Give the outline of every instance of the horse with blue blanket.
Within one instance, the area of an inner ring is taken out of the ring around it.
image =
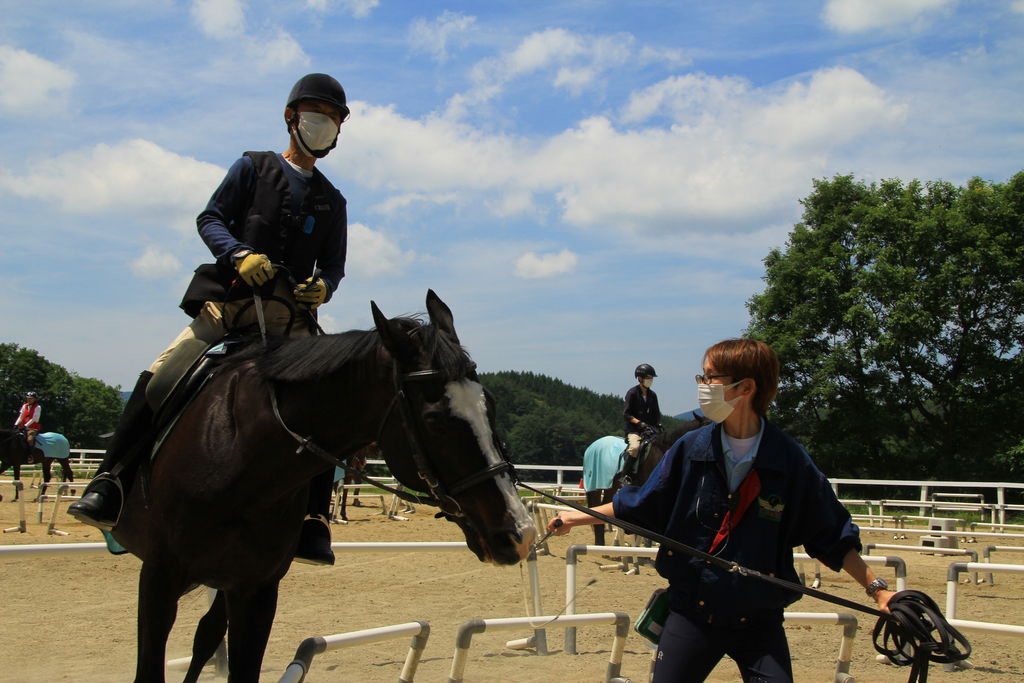
[[[0,474],[12,467],[15,479],[20,480],[20,467],[40,463],[43,475],[43,485],[40,491],[40,496],[45,495],[47,486],[51,479],[51,464],[55,461],[59,462],[62,468],[62,481],[74,481],[74,475],[69,461],[70,447],[68,440],[61,433],[49,432],[36,434],[34,445],[29,445],[25,429],[0,430]],[[19,494],[15,491],[15,501]]]
[[[626,445],[624,438],[620,436],[606,436],[598,439],[585,449],[583,487],[586,493],[587,506],[591,508],[611,501],[617,491],[621,488]],[[631,478],[634,485],[642,486],[658,464],[667,450],[686,433],[707,424],[707,419],[695,415],[693,419],[668,432],[657,432],[653,429],[643,435],[638,457],[637,473]],[[605,528],[603,524],[593,525],[596,545],[605,545]]]

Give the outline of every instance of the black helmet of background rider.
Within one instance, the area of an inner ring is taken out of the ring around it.
[[[637,378],[652,377],[658,377],[654,369],[651,365],[645,363],[637,366],[633,375]]]
[[[339,82],[328,74],[318,73],[312,73],[304,76],[297,81],[291,90],[286,106],[292,113],[291,119],[286,121],[289,132],[301,137],[298,128],[298,113],[295,105],[302,100],[315,100],[334,106],[340,113],[342,122],[348,119],[350,112],[347,103],[345,91]],[[318,159],[327,155],[337,144],[337,136],[330,147],[313,152]]]

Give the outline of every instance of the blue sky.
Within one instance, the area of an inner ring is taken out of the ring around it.
[[[1,341],[28,346],[75,372],[127,388],[189,320],[176,306],[195,265],[210,260],[193,223],[226,169],[244,151],[287,147],[282,110],[292,82],[307,72],[328,71],[345,85],[353,112],[336,149],[319,165],[348,198],[350,229],[348,274],[321,317],[329,331],[370,327],[369,300],[391,315],[421,312],[428,287],[451,305],[463,341],[483,371],[532,370],[605,393],[624,394],[638,362],[654,364],[664,412],[691,410],[703,348],[746,328],[746,301],[763,287],[763,256],[784,244],[815,179],[846,172],[868,181],[886,178],[1004,181],[1024,166],[1024,0],[818,0],[710,2],[583,0],[443,3],[382,0],[94,0],[87,3],[2,1],[0,29],[0,265]]]

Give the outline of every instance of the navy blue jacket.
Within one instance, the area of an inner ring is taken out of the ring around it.
[[[653,427],[661,423],[661,414],[657,396],[653,389],[648,389],[646,402],[643,398],[641,387],[637,384],[630,388],[625,395],[623,415],[626,433],[640,433],[641,429],[638,425],[631,422],[630,418],[634,417]]]
[[[860,551],[859,530],[803,447],[768,421],[753,466],[761,481],[761,491],[715,555],[749,568],[793,582],[797,581],[792,548],[803,545],[806,552],[837,572],[850,548]],[[670,448],[654,473],[642,487],[626,486],[614,497],[614,516],[646,527],[706,553],[732,500],[724,471],[720,424],[712,424],[686,434]],[[724,570],[699,559],[662,547],[655,562],[659,574],[668,579],[672,608],[685,612],[698,611],[728,618],[780,611],[800,598],[800,593]]]
[[[244,155],[232,165],[221,184],[214,192],[206,208],[197,218],[198,232],[219,263],[231,273],[234,269],[230,257],[245,248],[253,249],[257,245],[245,244],[243,234],[258,182],[258,177],[252,158]],[[311,234],[312,239],[301,234],[297,236],[285,263],[300,282],[310,275],[315,265],[322,269],[321,275],[328,287],[328,301],[344,276],[347,247],[347,215],[345,198],[336,190],[327,184],[325,197],[330,204],[328,219]],[[306,180],[277,153],[283,172],[291,189],[292,213],[297,214],[306,190]]]

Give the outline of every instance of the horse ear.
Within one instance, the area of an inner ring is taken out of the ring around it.
[[[371,311],[376,329],[381,338],[383,346],[390,352],[393,357],[402,361],[410,361],[415,358],[416,347],[400,326],[388,319],[380,310],[375,302],[371,301]]]
[[[454,328],[454,322],[453,315],[450,309],[438,296],[431,288],[427,293],[426,302],[427,312],[432,323],[440,330],[445,332],[457,343],[459,343],[458,336]]]

